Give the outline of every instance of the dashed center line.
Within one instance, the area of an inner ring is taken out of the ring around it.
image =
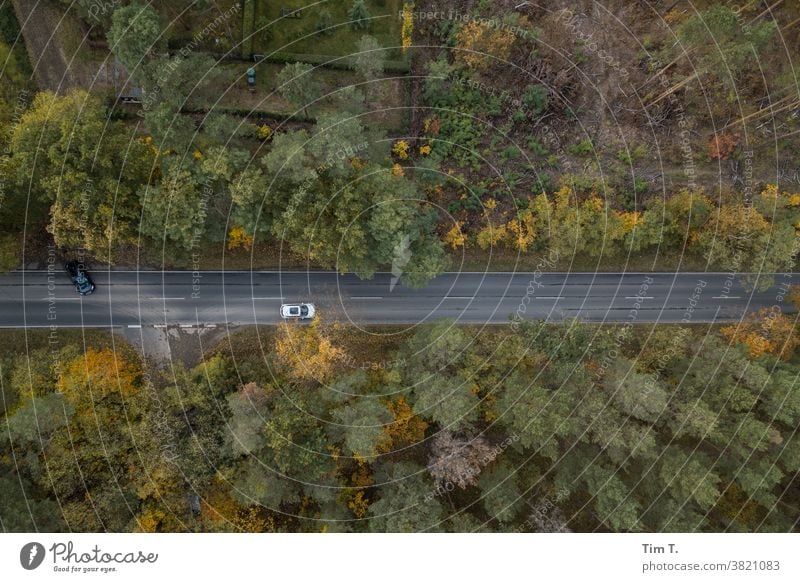
[[[737,296],[715,296],[717,297],[713,297],[713,299],[741,299],[741,297]]]
[[[185,300],[185,297],[149,297],[146,299],[153,300],[165,301],[180,300]]]

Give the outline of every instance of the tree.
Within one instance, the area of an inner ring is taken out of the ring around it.
[[[659,479],[664,485],[668,494],[672,496],[675,501],[681,504],[691,500],[697,503],[702,510],[707,510],[716,503],[719,497],[719,489],[720,477],[708,468],[712,466],[709,459],[701,453],[688,454],[674,446],[667,448],[661,458],[659,472]]]
[[[386,53],[376,39],[370,35],[361,36],[358,46],[358,51],[353,60],[353,67],[355,71],[362,79],[368,83],[378,78],[384,71],[386,57]]]
[[[428,424],[413,412],[405,397],[401,396],[389,402],[387,406],[393,417],[393,421],[383,427],[384,437],[383,442],[378,446],[378,451],[384,453],[416,444],[423,440]]]
[[[470,21],[462,27],[457,36],[456,55],[456,60],[476,70],[484,70],[493,64],[507,60],[515,41],[515,35],[509,30],[494,27],[475,21]]]
[[[146,57],[157,52],[162,41],[160,24],[158,14],[150,4],[143,5],[137,1],[129,5],[116,8],[113,13],[111,26],[107,36],[110,47],[115,56],[130,72],[135,74],[141,68]]]
[[[595,512],[600,520],[613,531],[624,531],[629,532],[641,530],[640,518],[641,510],[639,502],[631,495],[631,491],[616,472],[601,463],[595,463],[587,468],[584,477],[589,494],[593,496]]]
[[[48,230],[53,235],[57,245],[69,248],[81,248],[112,258],[118,245],[133,242],[140,213],[136,190],[148,181],[153,159],[152,154],[143,141],[136,138],[123,123],[108,120],[109,113],[98,98],[82,91],[73,91],[62,97],[49,93],[38,93],[29,110],[22,115],[11,136],[10,148],[13,154],[17,183],[43,202],[51,203]]]
[[[452,431],[469,430],[474,427],[480,416],[479,404],[480,400],[473,390],[473,385],[466,380],[456,377],[449,377],[437,374],[433,374],[423,378],[418,379],[414,388],[414,412],[422,417],[438,423],[441,428]]]
[[[421,467],[405,462],[401,462],[381,466],[376,472],[376,482],[380,492],[380,498],[368,507],[369,530],[374,533],[384,533],[389,532],[406,533],[430,531],[437,527],[443,516],[442,506],[433,495],[434,489],[432,482],[424,478],[425,472]]]
[[[264,446],[266,439],[264,428],[269,409],[268,393],[253,381],[240,387],[237,392],[228,395],[227,400],[228,406],[231,411],[230,431],[227,435],[230,449],[236,454],[247,454],[257,451]]]
[[[744,344],[748,349],[749,356],[755,359],[767,354],[786,360],[792,357],[796,348],[800,343],[795,327],[794,319],[778,311],[765,308],[756,313],[749,314],[745,320],[736,325],[727,326],[721,329],[721,334],[734,344]]]
[[[348,14],[350,25],[353,30],[363,30],[368,29],[371,25],[370,21],[371,17],[364,0],[354,0],[353,4]]]
[[[333,411],[333,419],[341,426],[335,427],[334,433],[344,433],[345,450],[361,459],[370,459],[375,456],[378,446],[383,439],[385,426],[391,421],[391,415],[389,411],[380,401],[373,397],[359,397],[355,401],[347,403]]]
[[[202,186],[202,176],[185,167],[177,160],[171,160],[166,163],[165,173],[160,183],[155,186],[140,189],[140,197],[143,211],[140,228],[141,234],[160,244],[165,248],[169,247],[191,252],[204,239],[209,201]]]
[[[442,483],[449,483],[462,489],[476,485],[482,470],[492,459],[493,449],[486,439],[481,435],[470,438],[455,435],[448,431],[441,431],[433,440],[429,459],[428,470],[432,477]]]
[[[483,504],[488,514],[503,523],[511,522],[525,505],[521,501],[521,493],[515,482],[514,470],[510,464],[504,462],[498,465],[494,470],[488,471],[481,476],[480,482]]]
[[[344,353],[342,349],[337,347],[325,334],[320,324],[321,320],[317,318],[311,325],[307,326],[292,325],[284,323],[279,327],[278,336],[276,340],[276,353],[288,376],[293,379],[303,381],[313,381],[324,383],[331,379]]]
[[[170,104],[158,103],[144,111],[145,124],[155,143],[157,150],[167,152],[171,150],[183,153],[189,151],[196,130],[192,119],[184,116]]]
[[[771,225],[755,207],[735,203],[724,205],[717,209],[712,225],[705,228],[699,237],[698,243],[710,262],[732,271],[748,273],[773,273],[791,269],[792,257],[792,246],[796,237],[794,229],[790,224]],[[757,276],[757,280],[745,279],[745,283],[758,286],[761,291],[772,285],[773,279],[767,275]]]
[[[738,87],[741,74],[754,66],[754,55],[758,55],[775,33],[777,27],[775,21],[752,22],[745,26],[741,26],[739,14],[732,8],[721,4],[716,4],[704,11],[695,13],[680,26],[677,33],[679,41],[674,49],[683,52],[693,48],[692,61],[694,68],[700,72],[716,76],[730,87]]]
[[[320,33],[328,36],[333,34],[337,31],[334,27],[334,21],[332,16],[329,10],[324,9],[319,12],[318,22],[317,20],[316,30]]]
[[[57,390],[75,405],[90,404],[95,400],[104,398],[111,393],[117,393],[123,398],[132,396],[138,391],[141,373],[140,367],[136,364],[127,360],[119,353],[110,349],[98,350],[89,347],[84,356],[75,358],[62,367],[58,375]]]
[[[298,62],[286,65],[277,76],[276,81],[277,87],[280,94],[295,107],[303,110],[304,114],[308,117],[308,106],[319,98],[321,94],[321,88],[312,75],[314,67],[308,64]]]

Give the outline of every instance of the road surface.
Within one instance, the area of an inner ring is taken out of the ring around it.
[[[739,320],[746,312],[775,307],[790,311],[786,293],[789,285],[797,281],[800,274],[775,274],[773,287],[763,292],[750,292],[737,276],[724,273],[444,273],[425,288],[416,290],[392,284],[391,273],[379,273],[372,281],[363,281],[354,276],[319,271],[303,272],[250,271],[92,271],[97,290],[92,296],[80,297],[59,265],[51,271],[19,271],[0,276],[0,327],[14,328],[89,327],[141,327],[274,324],[280,321],[279,307],[282,302],[314,302],[323,317],[360,324],[415,324],[447,317],[463,324],[506,323],[511,320],[538,319],[557,321],[573,317],[593,322],[618,322],[707,323]]]

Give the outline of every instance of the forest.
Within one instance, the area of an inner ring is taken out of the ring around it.
[[[400,284],[419,289],[446,270],[530,272],[542,257],[553,257],[552,270],[730,272],[765,287],[796,269],[800,212],[798,78],[793,62],[800,37],[798,2],[669,2],[587,1],[539,4],[457,0],[443,13],[434,1],[350,0],[312,14],[298,1],[253,1],[97,2],[59,0],[48,4],[62,18],[51,36],[66,69],[34,70],[14,8],[6,1],[0,10],[0,272],[44,265],[49,252],[86,256],[91,269],[326,269],[370,279],[404,258]],[[790,532],[800,524],[800,405],[796,283],[788,282],[784,308],[751,313],[739,322],[676,325],[518,322],[514,325],[470,326],[446,320],[366,330],[379,340],[356,342],[350,326],[325,313],[311,324],[232,329],[194,361],[152,361],[116,333],[87,329],[0,331],[0,532]]]
[[[797,340],[791,317],[754,318],[740,327],[594,326],[572,321],[559,326],[528,322],[515,330],[482,331],[441,321],[381,346],[382,361],[365,365],[343,329],[320,323],[243,332],[211,349],[202,363],[194,367],[150,368],[128,347],[98,331],[83,352],[65,337],[62,348],[42,336],[29,350],[7,355],[0,361],[4,429],[0,435],[0,462],[4,495],[0,501],[3,531],[375,531],[768,532],[795,531],[800,517],[797,481],[800,457]]]

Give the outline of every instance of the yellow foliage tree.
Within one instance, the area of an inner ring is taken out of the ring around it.
[[[509,233],[506,224],[496,225],[489,224],[478,232],[476,239],[476,241],[479,247],[484,250],[497,246],[508,246],[509,242]]]
[[[522,252],[527,252],[536,239],[538,234],[538,230],[534,213],[529,209],[525,209],[518,214],[517,218],[512,219],[507,225],[507,229],[510,234],[510,241],[514,248]]]
[[[320,319],[316,319],[311,325],[292,325],[284,323],[278,328],[278,337],[276,343],[276,352],[280,361],[285,367],[291,378],[304,381],[313,380],[323,383],[329,380],[333,375],[336,369],[336,363],[344,357],[344,350],[334,345],[323,333],[321,329]]]
[[[641,213],[633,211],[635,212],[625,212],[617,213],[621,221],[622,229],[623,233],[626,234],[632,232],[641,221]]]
[[[251,250],[255,239],[252,236],[248,235],[244,228],[237,226],[232,228],[229,233],[227,247],[230,251],[238,248],[242,248],[246,250]]]
[[[389,402],[387,406],[393,416],[393,421],[383,428],[384,439],[376,448],[379,453],[385,453],[412,445],[423,440],[428,423],[415,414],[413,410],[404,397],[400,396],[395,400]]]
[[[403,15],[401,35],[402,39],[402,46],[404,53],[412,44],[412,37],[414,21],[414,16],[413,12],[414,6],[414,2],[406,2],[403,7]]]
[[[489,26],[476,21],[470,21],[460,30],[457,36],[457,60],[476,70],[483,70],[498,60],[503,61],[508,59],[515,40],[514,34],[508,30],[504,30]]]
[[[57,389],[73,402],[80,402],[89,399],[95,401],[113,393],[118,393],[126,397],[134,395],[138,389],[141,376],[141,369],[139,365],[125,359],[121,354],[110,349],[96,350],[90,347],[84,354],[76,357],[68,362],[60,368],[57,384]]]
[[[455,249],[464,247],[467,239],[466,235],[462,229],[463,224],[458,220],[451,229],[446,234],[444,238],[444,243],[450,246],[455,250]]]
[[[409,158],[410,145],[407,141],[403,140],[398,140],[393,146],[392,151],[395,156],[402,160],[405,160]]]

